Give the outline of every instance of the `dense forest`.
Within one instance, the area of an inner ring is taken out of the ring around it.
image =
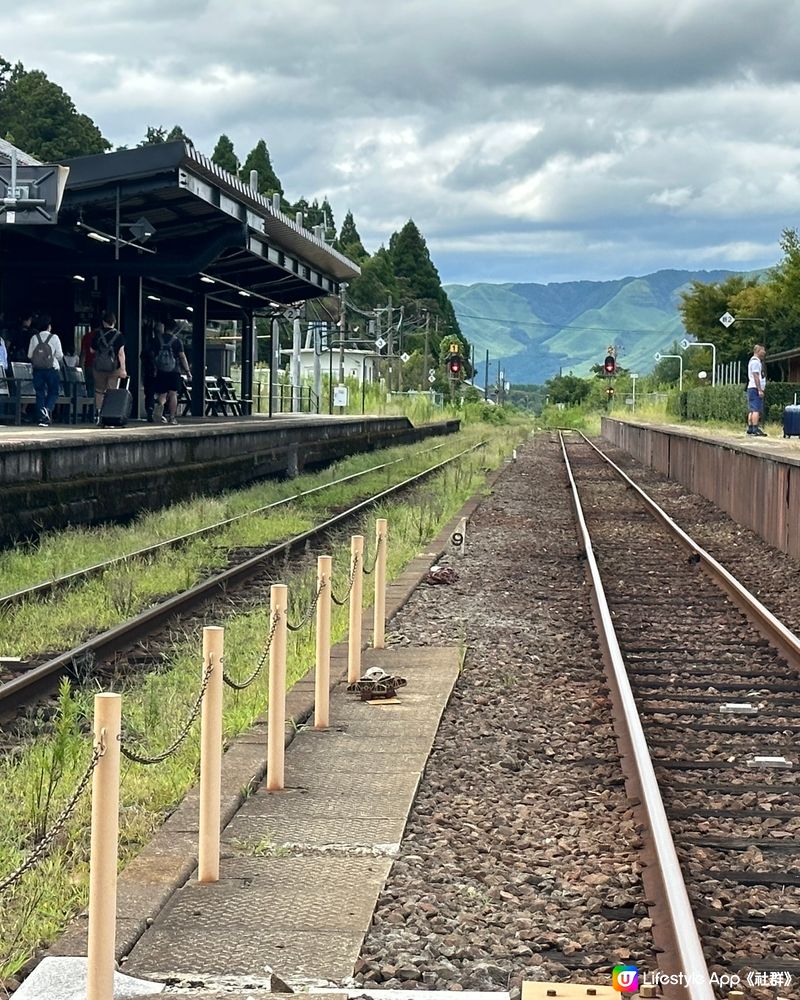
[[[443,287],[422,233],[411,219],[371,255],[363,245],[352,211],[347,211],[338,229],[328,198],[290,200],[273,164],[264,138],[240,161],[229,136],[221,134],[211,155],[213,161],[249,184],[251,170],[258,172],[258,191],[267,197],[279,193],[282,210],[294,218],[301,212],[303,225],[311,231],[320,226],[327,243],[361,266],[361,275],[346,288],[347,335],[366,347],[380,335],[399,352],[406,352],[411,358],[403,367],[404,385],[426,387],[426,363],[437,368],[445,359],[450,341],[457,340],[469,366],[470,348],[460,331],[453,307]],[[107,151],[113,146],[89,117],[78,112],[70,96],[40,70],[26,70],[20,62],[13,66],[0,56],[0,136],[47,163]],[[159,125],[146,125],[139,146],[178,140],[194,144],[180,125],[169,128]]]

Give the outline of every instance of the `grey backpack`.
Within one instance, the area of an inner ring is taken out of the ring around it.
[[[34,347],[33,351],[30,358],[33,369],[40,370],[52,369],[54,357],[52,349],[49,342],[54,334],[48,333],[46,339],[42,340],[42,335],[39,331],[37,334],[38,342]]]

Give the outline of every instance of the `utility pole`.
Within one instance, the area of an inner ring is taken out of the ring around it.
[[[343,283],[340,287],[340,340],[339,363],[339,385],[344,384],[344,369],[345,347],[344,343],[346,327],[346,293],[347,285]]]
[[[424,381],[427,377],[427,373],[429,368],[429,324],[430,316],[429,312],[426,312],[425,327],[424,354],[424,360],[423,373],[419,390],[424,391]]]
[[[393,305],[392,296],[389,294],[387,309],[387,334],[388,352],[389,358],[393,353],[394,334],[393,321]],[[392,381],[390,372],[391,366],[391,360],[387,366],[387,389],[390,394],[392,391]]]
[[[490,361],[489,358],[489,351],[487,348],[485,356],[485,366],[484,389],[484,400],[488,402],[488,392],[489,370]]]

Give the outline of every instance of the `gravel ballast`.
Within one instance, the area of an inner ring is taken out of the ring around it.
[[[542,434],[525,444],[469,524],[465,557],[444,559],[459,575],[454,584],[422,586],[391,624],[390,640],[410,647],[464,643],[464,668],[442,722],[398,856],[381,897],[356,970],[356,982],[368,986],[466,990],[515,989],[523,979],[589,981],[610,985],[610,969],[619,962],[655,969],[649,919],[642,889],[635,820],[625,794],[600,655],[594,640],[590,607],[556,435]]]

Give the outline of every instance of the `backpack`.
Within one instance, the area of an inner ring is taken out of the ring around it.
[[[49,342],[54,334],[48,333],[46,339],[42,341],[42,335],[40,331],[37,334],[38,342],[35,346],[30,358],[33,370],[45,370],[54,368],[53,363],[54,358],[52,349]]]
[[[114,372],[119,367],[114,343],[116,335],[116,331],[102,331],[97,335],[94,347],[95,351],[94,370],[101,372]],[[114,336],[109,340],[107,335],[113,333]]]
[[[177,364],[175,355],[172,349],[172,336],[165,335],[161,339],[160,348],[155,357],[155,365],[158,372],[167,373],[171,373],[177,371]]]

